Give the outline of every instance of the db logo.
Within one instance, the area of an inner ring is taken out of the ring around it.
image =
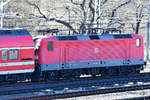
[[[99,48],[94,48],[94,52],[97,53],[99,53]]]

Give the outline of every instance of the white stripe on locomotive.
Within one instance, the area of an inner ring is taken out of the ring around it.
[[[9,74],[14,74],[25,73],[29,73],[34,72],[34,69],[26,69],[24,70],[19,70],[7,71],[0,71],[0,75]]]
[[[13,48],[0,48],[0,50],[13,49],[34,49],[34,47],[17,47]]]
[[[0,63],[0,67],[5,66],[13,66],[26,65],[33,65],[34,63],[34,61],[29,61],[31,62],[19,62],[7,63]]]

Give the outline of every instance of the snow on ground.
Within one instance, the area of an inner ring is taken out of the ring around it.
[[[112,100],[123,99],[132,98],[139,97],[143,97],[143,98],[147,96],[150,96],[150,90],[140,90],[138,91],[132,91],[124,92],[116,93],[102,94],[98,95],[86,96],[77,97],[69,98],[65,99],[67,98],[63,99],[57,99],[60,100]]]

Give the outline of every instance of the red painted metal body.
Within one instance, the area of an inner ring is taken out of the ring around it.
[[[80,62],[98,61],[111,60],[133,59],[143,59],[144,57],[143,40],[142,36],[136,35],[131,35],[134,37],[130,38],[112,39],[106,39],[88,40],[79,40],[61,41],[57,41],[55,37],[53,36],[47,38],[43,38],[41,41],[40,48],[38,52],[39,57],[38,62],[40,64],[46,64],[61,63]],[[53,43],[54,48],[53,51],[48,51],[47,45],[51,40]],[[140,39],[140,45],[138,48],[136,45],[136,39]]]
[[[25,35],[22,33],[17,34],[14,32],[8,34],[7,31],[9,31],[10,30],[6,30],[6,34],[7,35],[3,34],[1,36],[1,32],[0,35],[0,73],[1,75],[12,74],[26,73],[30,73],[33,72],[35,67],[34,62],[34,43],[31,35],[27,34]],[[18,52],[17,55],[17,59],[13,60],[14,59],[10,59],[10,50],[16,50]],[[7,60],[2,60],[2,51],[5,50],[7,51]],[[5,31],[4,29],[4,31],[2,30],[4,34]],[[21,30],[20,32],[21,32],[25,30]],[[12,31],[11,29],[10,31]],[[9,35],[10,34],[12,35]]]

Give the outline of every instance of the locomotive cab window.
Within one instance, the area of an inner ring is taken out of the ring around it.
[[[48,51],[53,51],[53,42],[48,42]]]
[[[141,39],[136,39],[136,46],[139,47],[140,47],[141,43]]]
[[[9,60],[18,60],[18,50],[16,49],[10,49],[9,52]]]
[[[1,53],[1,60],[4,61],[8,60],[8,50],[2,50]]]

